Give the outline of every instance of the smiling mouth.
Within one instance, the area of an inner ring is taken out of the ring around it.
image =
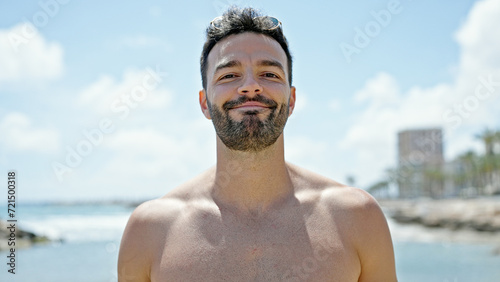
[[[264,104],[257,102],[247,102],[232,108],[230,109],[234,109],[251,110],[259,110],[266,109],[270,108],[270,107]]]
[[[246,96],[242,96],[235,100],[229,101],[223,104],[221,108],[227,111],[235,109],[239,109],[243,111],[254,111],[258,112],[262,111],[266,109],[276,109],[278,105],[276,102],[268,98],[266,98],[258,94],[256,97],[250,98]]]

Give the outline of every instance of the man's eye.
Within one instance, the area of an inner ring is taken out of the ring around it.
[[[265,73],[264,76],[266,77],[275,78],[279,78],[276,74],[272,73]]]
[[[234,74],[227,74],[223,76],[219,79],[228,79],[236,77]]]

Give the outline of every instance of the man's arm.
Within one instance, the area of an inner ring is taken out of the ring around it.
[[[387,222],[383,213],[375,199],[370,195],[362,190],[358,190],[359,201],[355,209],[357,218],[356,223],[355,242],[357,247],[361,265],[361,273],[359,278],[359,282],[366,282],[371,281],[376,282],[380,281],[389,282],[393,282],[397,281],[395,266],[395,262],[393,246],[391,237]]]
[[[121,242],[118,261],[118,282],[137,282],[150,281],[150,267],[151,269],[153,247],[150,232],[152,231],[150,214],[147,207],[152,205],[147,202],[137,207],[130,217],[124,232]]]

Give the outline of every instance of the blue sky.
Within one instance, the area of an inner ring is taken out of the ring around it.
[[[297,88],[297,108],[285,128],[286,157],[289,161],[342,182],[350,175],[354,176],[358,187],[365,188],[383,177],[384,170],[396,164],[396,135],[398,130],[431,126],[445,129],[445,151],[447,160],[468,149],[482,150],[481,145],[473,136],[486,128],[500,128],[500,53],[500,38],[493,27],[500,26],[500,0],[466,1],[254,1],[232,0],[200,1],[110,1],[42,0],[38,1],[0,1],[0,171],[17,170],[19,175],[19,196],[21,200],[141,199],[161,196],[176,186],[208,168],[215,163],[215,134],[211,123],[202,116],[197,100],[200,87],[199,62],[205,27],[229,5],[252,6],[280,19],[294,58],[294,84]]]

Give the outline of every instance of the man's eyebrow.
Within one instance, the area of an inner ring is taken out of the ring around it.
[[[243,64],[239,61],[235,60],[232,60],[218,64],[215,69],[215,73],[216,73],[222,69],[240,66]],[[261,60],[256,64],[259,66],[271,66],[278,67],[281,71],[285,72],[283,65],[278,61],[274,60]]]
[[[278,67],[281,71],[285,72],[284,69],[283,65],[278,61],[274,60],[262,60],[258,62],[259,67],[260,66],[273,66]]]
[[[241,61],[231,60],[226,62],[220,63],[220,64],[216,66],[214,74],[215,73],[216,73],[220,70],[226,68],[234,67],[237,66],[241,66]]]

